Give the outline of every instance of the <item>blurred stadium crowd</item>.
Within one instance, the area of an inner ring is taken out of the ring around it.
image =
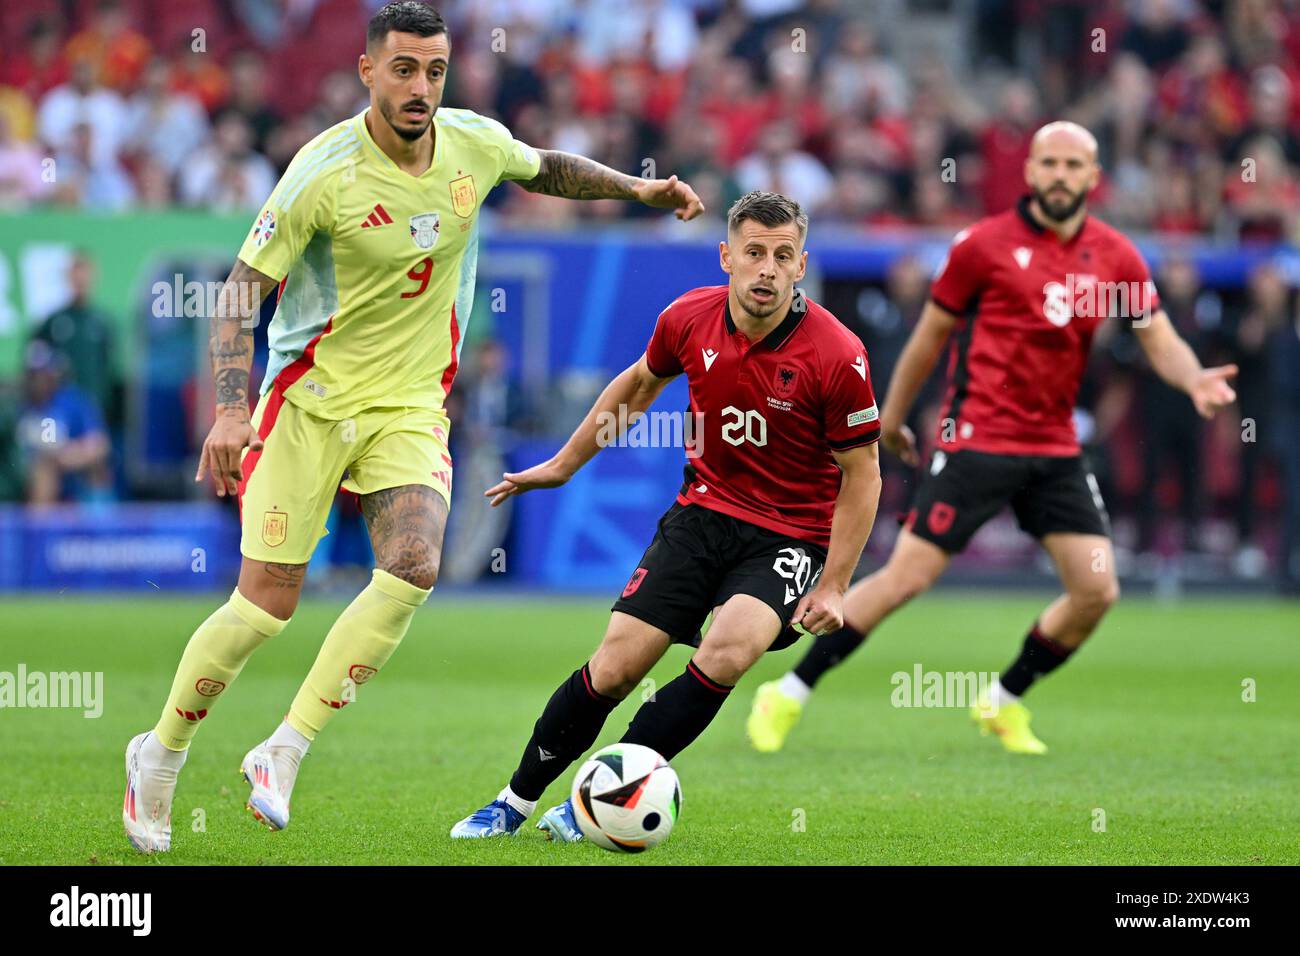
[[[699,232],[712,234],[731,200],[754,187],[789,193],[810,209],[815,227],[927,227],[946,233],[1013,204],[1022,191],[1021,167],[1032,132],[1048,118],[1073,118],[1097,132],[1105,176],[1091,208],[1118,227],[1171,238],[1196,236],[1228,242],[1300,242],[1300,3],[1295,0],[660,0],[450,0],[438,5],[451,26],[453,58],[444,104],[497,115],[525,142],[581,153],[628,172],[685,177],[711,208]],[[0,7],[0,212],[57,206],[90,212],[190,208],[255,213],[300,145],[366,105],[354,67],[365,22],[380,0],[25,0]],[[1205,362],[1241,365],[1240,418],[1203,426],[1184,399],[1160,385],[1122,332],[1107,337],[1083,403],[1084,426],[1107,457],[1111,509],[1136,519],[1135,550],[1153,550],[1164,511],[1181,519],[1181,548],[1200,550],[1202,516],[1217,507],[1236,533],[1220,545],[1246,577],[1261,573],[1262,553],[1254,543],[1263,516],[1280,516],[1294,543],[1300,505],[1300,451],[1284,442],[1242,442],[1240,419],[1267,418],[1281,434],[1300,434],[1300,332],[1293,278],[1274,264],[1258,267],[1243,290],[1204,287],[1191,261],[1174,255],[1161,263],[1157,278],[1168,312]],[[93,303],[94,263],[78,257],[68,280],[74,299],[35,328],[25,359],[22,407],[31,422],[53,407],[80,441],[62,449],[67,460],[32,459],[12,496],[34,501],[125,496],[108,465],[121,420],[120,383],[111,382],[112,323]],[[864,337],[882,386],[924,298],[928,277],[916,261],[901,259],[878,295],[834,309]],[[614,201],[574,203],[502,188],[487,203],[501,222],[536,226],[654,216],[649,209]],[[489,345],[472,355],[461,400],[489,427],[492,415],[529,419],[502,370],[505,360]],[[924,32],[935,15],[959,26],[959,50]],[[477,355],[492,374],[473,378]]]
[[[646,158],[689,178],[714,211],[753,187],[780,188],[799,196],[819,222],[959,226],[978,215],[1007,208],[1017,197],[1027,139],[1046,117],[1073,117],[1098,132],[1107,176],[1096,209],[1120,227],[1239,238],[1296,239],[1300,221],[1300,4],[1290,0],[951,0],[856,2],[833,0],[450,0],[440,6],[451,26],[454,50],[446,102],[499,116],[524,140],[590,155],[620,169],[641,171]],[[0,202],[13,209],[46,202],[96,210],[181,206],[254,211],[301,144],[365,104],[354,66],[365,19],[380,0],[21,0],[0,13]],[[906,57],[879,25],[905,22],[910,7],[960,9],[969,28],[962,54],[911,38]],[[504,190],[496,202],[516,219],[637,216],[645,211],[623,203],[573,204]],[[955,183],[934,175],[945,159],[957,160]],[[1239,171],[1244,158],[1256,164],[1256,181],[1246,188]],[[41,174],[45,156],[58,162],[55,182]]]

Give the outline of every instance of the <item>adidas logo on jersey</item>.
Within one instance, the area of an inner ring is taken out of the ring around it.
[[[392,224],[394,221],[381,204],[377,203],[371,213],[362,224],[362,228],[376,227],[388,224]]]

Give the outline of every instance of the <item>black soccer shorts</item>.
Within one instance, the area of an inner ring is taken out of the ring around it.
[[[1080,456],[1066,457],[1004,455],[964,450],[949,453],[938,449],[917,492],[916,502],[905,523],[913,533],[952,554],[962,551],[979,528],[1009,503],[1021,529],[1038,539],[1055,532],[1110,536],[1109,520],[1096,480]]]
[[[673,642],[699,646],[701,628],[710,612],[736,594],[747,594],[764,602],[776,612],[783,631],[790,622],[801,597],[812,589],[822,572],[827,552],[818,546],[697,505],[684,505],[677,501],[659,520],[656,534],[611,610],[626,613],[667,632]],[[769,649],[778,649],[790,643],[787,639]]]

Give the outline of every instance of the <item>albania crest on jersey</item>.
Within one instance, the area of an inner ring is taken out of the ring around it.
[[[429,212],[410,217],[409,227],[412,240],[422,250],[430,250],[438,240],[439,232],[439,214],[435,212]]]
[[[787,365],[780,365],[777,370],[774,381],[775,393],[782,398],[787,398],[794,393],[798,374],[797,369]]]

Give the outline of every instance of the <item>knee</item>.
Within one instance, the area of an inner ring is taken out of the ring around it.
[[[418,588],[429,590],[435,586],[440,568],[440,555],[437,550],[422,544],[405,550],[398,558],[379,564],[382,570]]]
[[[1092,622],[1099,621],[1118,600],[1120,595],[1120,588],[1117,580],[1111,577],[1087,588],[1071,594],[1071,601],[1080,617]]]
[[[754,662],[754,656],[752,650],[740,642],[730,641],[712,645],[706,640],[693,658],[697,667],[711,679],[722,684],[734,686]]]
[[[637,672],[630,662],[620,659],[616,652],[612,653],[601,647],[588,663],[588,670],[595,690],[601,695],[619,700],[626,698],[638,684],[643,675]]]

